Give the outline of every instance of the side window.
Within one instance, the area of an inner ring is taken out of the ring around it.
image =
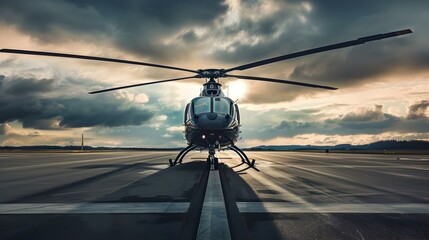
[[[184,121],[185,125],[187,121],[188,120],[190,119],[189,106],[190,104],[188,103],[186,106],[184,116]]]
[[[239,110],[238,105],[234,104],[235,109],[236,113],[236,118],[238,122],[239,125],[240,123],[240,114]]]

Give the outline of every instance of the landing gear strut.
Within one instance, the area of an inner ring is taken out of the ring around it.
[[[231,146],[230,149],[237,153],[240,157],[242,159],[242,163],[245,163],[249,165],[250,167],[254,167],[255,161],[255,159],[252,159],[252,161],[250,161],[246,154],[239,148],[238,147],[234,145],[235,146]]]
[[[174,166],[175,165],[179,162],[180,163],[182,163],[182,161],[185,155],[191,151],[196,148],[196,146],[190,145],[187,146],[187,147],[180,151],[176,158],[175,159],[173,163],[172,159],[169,159],[170,166]]]
[[[186,154],[187,154],[191,151],[197,147],[197,146],[192,145],[188,145],[188,146],[179,152],[174,161],[171,159],[169,159],[170,166],[174,166],[178,163],[182,163],[182,161]],[[215,155],[215,150],[213,146],[212,149],[209,150],[209,154],[207,158],[207,169],[210,170],[211,168],[212,163],[214,167],[214,170],[218,170],[219,166],[219,160]],[[251,167],[254,167],[255,163],[255,159],[252,159],[252,161],[250,161],[246,154],[239,148],[236,146],[231,146],[230,149],[237,153],[240,157],[243,163],[245,163]]]

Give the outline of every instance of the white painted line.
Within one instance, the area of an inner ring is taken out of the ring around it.
[[[149,162],[152,162],[153,160],[160,159],[164,158],[164,156],[160,156],[154,155],[153,156],[151,152],[151,155],[131,155],[121,156],[92,159],[79,160],[75,161],[69,160],[70,161],[60,162],[49,163],[39,164],[33,165],[19,166],[4,168],[0,169],[2,171],[6,171],[15,170],[40,168],[52,166],[69,165],[71,165],[79,163],[85,163],[98,162],[102,161],[109,162],[112,160],[116,160],[130,158],[130,159],[134,158],[145,157],[143,158],[148,158]],[[85,157],[92,157],[92,155],[88,155]],[[167,162],[166,164],[163,165],[167,165]],[[61,157],[60,155],[59,158]]]
[[[306,203],[306,200],[294,193],[289,191],[286,189],[284,187],[281,183],[276,183],[272,177],[272,175],[254,171],[250,171],[248,174],[260,183],[267,189],[273,190],[277,192],[280,196],[281,194],[282,199],[295,202],[296,203]]]
[[[284,202],[237,202],[237,205],[241,213],[392,213],[409,214],[416,213],[429,214],[429,204],[407,203],[388,203],[384,204],[368,203],[355,204],[339,203],[328,203],[308,204],[304,204]]]
[[[404,157],[397,157],[397,160],[408,160],[423,161],[429,161],[429,159],[427,158],[420,158]]]
[[[21,169],[28,169],[41,168],[51,166],[70,165],[78,163],[89,163],[93,162],[106,161],[122,159],[133,157],[135,156],[119,156],[117,157],[113,157],[101,158],[89,160],[90,159],[85,160],[71,161],[73,160],[62,162],[47,163],[41,164],[31,165],[3,168],[0,170],[8,170],[6,171]]]
[[[186,213],[189,206],[189,202],[148,202],[146,203],[22,203],[0,204],[0,214],[82,214],[97,213],[101,214],[118,213]],[[380,204],[370,203],[354,204],[332,203],[305,204],[282,202],[236,202],[240,212],[245,213],[317,213],[321,212],[328,213],[374,213],[429,214],[429,204],[401,203]],[[221,222],[226,225],[226,231],[221,232],[229,232],[228,224],[225,210],[223,214],[221,210],[226,208],[223,201],[205,202],[202,210],[207,212],[201,216],[199,231],[203,231],[205,225],[215,224],[208,228],[205,233],[209,233],[214,229],[219,229],[215,226]],[[221,235],[212,233],[213,237]]]
[[[99,214],[126,213],[179,213],[186,213],[189,206],[189,202],[148,202],[144,203],[22,203],[0,204],[0,214],[88,214],[95,213]]]
[[[197,236],[197,240],[216,239],[231,239],[228,222],[224,200],[220,178],[219,171],[210,171],[209,176],[207,187],[204,200],[203,207],[200,219]]]

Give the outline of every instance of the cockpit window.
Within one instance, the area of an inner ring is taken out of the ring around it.
[[[194,101],[193,106],[194,114],[198,114],[203,113],[210,112],[210,98],[208,97],[201,97],[203,98],[199,98]]]
[[[224,98],[214,98],[214,108],[213,112],[225,114],[230,114],[230,110],[231,102]]]

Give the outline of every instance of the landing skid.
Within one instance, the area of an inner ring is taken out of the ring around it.
[[[174,166],[179,163],[182,163],[182,161],[186,154],[187,154],[198,146],[190,145],[185,148],[179,152],[174,161],[171,159],[169,159],[170,166]],[[252,161],[250,161],[246,154],[239,148],[236,146],[231,146],[230,149],[237,153],[240,157],[243,163],[247,164],[250,167],[255,168],[255,159],[252,159]],[[211,149],[213,150],[209,150],[209,154],[207,158],[207,169],[210,170],[211,168],[212,163],[214,167],[214,170],[218,170],[219,164],[219,160],[215,155],[215,150]]]
[[[187,154],[191,151],[197,147],[197,146],[190,145],[188,146],[179,152],[174,161],[171,159],[169,159],[169,162],[170,166],[174,166],[178,164],[178,163],[182,163],[182,161],[186,154]],[[211,166],[213,163],[215,171],[216,170],[218,170],[219,164],[219,160],[215,155],[215,150],[209,150],[209,155],[207,159],[207,169],[210,170],[211,168]]]
[[[255,163],[255,159],[252,159],[252,161],[250,161],[246,154],[239,148],[238,147],[234,145],[235,146],[231,146],[230,149],[237,153],[240,157],[242,161],[242,163],[244,163],[248,165],[250,166],[248,167],[254,167]]]
[[[197,147],[193,145],[188,145],[187,147],[180,151],[178,155],[176,157],[173,163],[172,159],[169,159],[170,166],[173,166],[177,164],[178,163],[182,163],[182,161],[185,155]]]

